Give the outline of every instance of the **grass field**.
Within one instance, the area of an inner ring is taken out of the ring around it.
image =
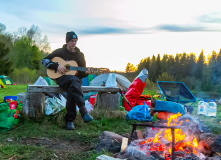
[[[65,111],[60,112],[56,115],[52,116],[45,116],[38,120],[31,120],[24,117],[21,117],[20,121],[17,126],[13,129],[9,131],[0,131],[0,159],[63,159],[86,160],[93,160],[99,155],[103,154],[112,155],[106,151],[98,152],[100,153],[95,152],[95,147],[98,142],[99,135],[104,131],[111,131],[120,134],[130,134],[132,127],[130,121],[124,120],[125,112],[119,110],[115,111],[103,111],[95,109],[91,114],[95,118],[92,122],[84,124],[79,114],[74,122],[77,130],[69,131],[65,130],[65,125],[63,120],[65,113]],[[221,109],[218,104],[217,117],[215,118],[210,118],[203,116],[198,116],[196,112],[197,110],[197,102],[193,104],[194,108],[193,115],[197,116],[204,121],[204,122],[213,132],[217,134],[221,134],[221,127],[220,123],[221,119]],[[16,95],[21,92],[26,92],[26,85],[18,85],[14,86],[7,86],[7,89],[0,89],[0,102],[3,101],[4,96],[11,96]],[[151,91],[145,90],[144,93],[148,93],[154,95],[156,91]]]
[[[0,102],[3,102],[4,97],[7,96],[17,96],[17,94],[22,92],[26,92],[27,86],[28,85],[7,85],[6,88],[0,88]]]

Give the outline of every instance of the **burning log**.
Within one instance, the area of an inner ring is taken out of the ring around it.
[[[221,136],[219,136],[210,146],[211,150],[215,152],[220,156],[221,156]]]
[[[122,140],[123,136],[117,134],[112,132],[106,131],[104,131],[99,138],[99,142],[97,146],[96,147],[96,151],[102,151],[100,150],[104,149],[113,153],[115,153],[120,152]]]
[[[213,156],[214,152],[217,152],[218,145],[219,147],[221,143],[218,143],[217,145],[213,145],[216,143],[214,143],[215,141],[218,137],[217,135],[210,133],[204,133],[200,135],[201,142],[200,140],[199,145],[199,149],[204,155],[209,156]]]

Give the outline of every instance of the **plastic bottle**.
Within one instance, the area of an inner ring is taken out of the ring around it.
[[[208,110],[209,104],[207,100],[205,99],[203,103],[202,104],[204,108],[204,112],[203,110],[204,113],[202,114],[206,115]]]
[[[217,106],[214,100],[210,100],[210,103],[209,101],[208,106],[206,110],[206,114],[204,115],[209,116],[216,117]]]
[[[203,99],[200,99],[200,102],[198,104],[198,112],[197,113],[202,115],[203,113],[204,115],[204,108],[203,103],[204,103]]]

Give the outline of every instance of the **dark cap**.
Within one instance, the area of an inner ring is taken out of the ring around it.
[[[67,44],[70,40],[74,39],[77,39],[78,41],[78,37],[75,32],[71,31],[69,32],[67,32],[66,35],[66,42]]]

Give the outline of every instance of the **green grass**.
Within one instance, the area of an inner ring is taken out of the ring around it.
[[[95,152],[95,147],[98,142],[100,134],[104,131],[110,131],[114,132],[118,134],[131,133],[132,127],[129,121],[125,120],[125,112],[120,110],[114,111],[107,111],[99,110],[95,109],[91,114],[95,120],[89,123],[84,123],[80,115],[79,114],[74,122],[76,130],[70,131],[66,131],[64,121],[65,110],[60,112],[53,116],[45,116],[40,119],[36,120],[27,119],[26,117],[22,116],[17,126],[11,130],[7,131],[0,131],[0,159],[56,159],[56,155],[60,159],[69,159],[90,160],[94,159],[101,154],[111,154],[106,151],[98,152],[100,153]],[[78,148],[86,148],[84,151],[74,152],[74,150],[69,152],[65,152],[60,149],[58,149],[51,147],[46,147],[43,145],[38,145],[34,143],[26,144],[21,143],[26,139],[30,139],[34,141],[36,137],[36,139],[46,138],[50,140],[55,143],[67,144],[74,141]],[[4,96],[15,96],[21,92],[26,92],[27,85],[17,85],[15,86],[9,86],[5,89],[1,89],[0,94],[0,99],[2,103]]]
[[[62,111],[57,114],[53,116],[45,116],[40,119],[36,120],[30,120],[25,117],[21,117],[20,121],[16,127],[9,131],[0,131],[0,159],[52,159],[56,159],[92,160],[96,159],[96,157],[102,154],[111,155],[113,154],[106,151],[95,152],[95,147],[98,142],[100,134],[104,131],[110,131],[114,132],[118,134],[130,134],[132,127],[130,121],[124,120],[125,112],[119,110],[115,111],[105,111],[96,109],[91,113],[94,118],[93,122],[87,123],[83,123],[82,119],[79,114],[74,122],[75,124],[76,130],[70,131],[65,130],[65,125],[63,119],[64,119],[65,111]],[[46,147],[43,145],[37,143],[27,143],[28,144],[21,143],[26,139],[30,139],[35,142],[35,139],[40,139],[43,138],[48,139],[55,143],[59,142],[62,144],[68,144],[74,141],[78,148],[85,148],[85,150],[77,152],[69,151],[71,152],[65,152],[61,150],[51,147]],[[221,119],[221,106],[218,104],[217,111],[217,117],[215,118],[208,117],[202,116],[197,115],[197,106],[198,102],[193,104],[194,108],[193,115],[198,117],[203,120],[204,124],[208,126],[214,134],[221,134],[221,127],[220,123]],[[4,96],[9,96],[16,95],[21,92],[26,92],[27,85],[18,85],[14,86],[9,86],[5,89],[0,89],[0,102],[3,101]],[[154,91],[148,90],[144,90],[143,94],[151,94],[152,96],[157,93]]]
[[[3,102],[5,96],[17,96],[17,94],[22,92],[26,92],[27,86],[28,85],[7,85],[6,88],[0,88],[0,103]]]
[[[28,138],[38,138],[45,137],[53,141],[57,141],[58,140],[65,143],[69,143],[70,141],[74,141],[78,143],[79,147],[91,146],[90,149],[83,152],[77,153],[70,152],[69,154],[64,156],[68,159],[92,159],[89,157],[97,156],[102,153],[96,153],[94,148],[98,142],[99,137],[103,131],[111,131],[120,134],[127,133],[131,133],[132,127],[129,121],[126,121],[124,117],[125,113],[121,111],[116,111],[108,113],[105,111],[97,111],[95,110],[91,113],[94,118],[92,122],[84,124],[79,114],[74,122],[75,124],[76,130],[70,131],[65,130],[65,126],[63,120],[65,112],[64,111],[59,113],[55,116],[46,116],[41,119],[37,121],[34,121],[26,119],[21,119],[20,123],[13,129],[9,131],[0,131],[0,157],[4,157],[5,159],[10,158],[14,156],[18,159],[50,159],[54,158],[54,154],[59,155],[59,151],[54,149],[46,148],[42,146],[31,145],[29,146],[21,144],[21,140]],[[11,139],[13,142],[7,142],[7,139]],[[111,115],[114,114],[115,116]]]

